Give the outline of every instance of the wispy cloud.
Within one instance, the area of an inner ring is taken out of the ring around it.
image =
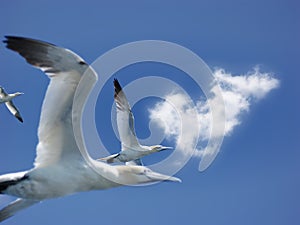
[[[173,91],[165,96],[165,100],[156,104],[153,108],[149,109],[151,121],[164,130],[166,137],[170,139],[174,139],[178,148],[184,150],[194,148],[195,139],[197,142],[196,149],[194,156],[199,157],[203,156],[204,149],[207,142],[211,136],[211,130],[213,121],[211,116],[209,101],[200,98],[196,103],[191,101],[183,92]],[[223,69],[215,69],[214,74],[217,80],[223,96],[226,116],[225,121],[225,132],[219,135],[229,136],[233,131],[235,127],[241,123],[241,115],[245,112],[249,111],[251,104],[263,98],[273,89],[279,87],[279,80],[275,79],[272,74],[261,72],[257,66],[246,74],[238,75],[233,75],[227,72]],[[182,121],[184,121],[186,129],[182,132]],[[215,151],[211,145],[210,148],[206,153]],[[211,98],[210,104],[214,104],[215,99]],[[197,123],[197,118],[199,122]]]

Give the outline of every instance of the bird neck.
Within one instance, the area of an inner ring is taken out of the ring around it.
[[[151,151],[153,149],[149,146],[140,145],[142,146],[140,146],[142,149],[143,150]]]

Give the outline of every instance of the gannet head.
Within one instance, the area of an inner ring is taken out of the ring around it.
[[[155,146],[150,146],[151,151],[156,152],[157,152],[169,149],[174,149],[172,147],[168,147],[160,145],[153,145]]]
[[[124,184],[130,185],[137,184],[148,183],[160,181],[167,181],[180,182],[182,181],[178,178],[174,177],[155,172],[148,168],[143,166],[130,166],[126,165],[128,166],[122,166],[122,169],[120,166],[119,174],[120,172],[121,183]]]

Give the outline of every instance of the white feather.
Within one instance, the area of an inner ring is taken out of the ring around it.
[[[11,195],[21,198],[0,211],[0,221],[5,219],[13,215],[18,211],[44,199],[59,197],[77,192],[110,188],[122,185],[145,183],[162,180],[179,181],[178,179],[153,172],[145,167],[139,166],[111,166],[105,163],[91,159],[85,148],[84,141],[81,132],[80,124],[83,106],[97,76],[93,69],[88,65],[77,55],[69,50],[44,42],[26,38],[16,37],[7,37],[6,43],[8,48],[18,52],[21,55],[31,64],[43,70],[50,77],[50,82],[43,103],[38,131],[39,142],[36,149],[37,153],[33,169],[27,171],[0,176],[0,193]],[[76,106],[73,106],[74,102],[75,90],[76,92]],[[80,79],[84,80],[79,85]]]

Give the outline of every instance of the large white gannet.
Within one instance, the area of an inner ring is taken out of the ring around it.
[[[39,142],[36,149],[37,155],[35,159],[34,166],[31,170],[3,175],[0,176],[0,194],[12,195],[19,198],[7,206],[0,211],[0,222],[12,216],[20,210],[46,199],[59,197],[78,192],[105,189],[120,186],[126,184],[139,184],[165,180],[172,181],[180,181],[180,179],[154,172],[148,168],[143,166],[118,165],[114,166],[93,159],[88,155],[87,151],[81,152],[75,140],[74,125],[72,121],[73,99],[80,80],[83,76],[84,72],[90,73],[94,76],[97,76],[93,69],[77,55],[71,51],[45,42],[22,37],[6,36],[6,47],[17,52],[26,59],[28,63],[43,70],[50,79],[45,98],[43,103],[38,131],[38,136]]]
[[[141,145],[138,141],[136,135],[134,125],[134,117],[131,108],[124,92],[120,84],[117,79],[114,79],[114,97],[117,110],[117,125],[120,138],[121,142],[121,150],[119,153],[111,155],[107,157],[99,159],[108,163],[119,162],[129,162],[126,164],[139,165],[143,165],[140,158],[147,155],[164,150],[168,149],[172,149],[172,147],[168,147],[160,145],[148,146]]]
[[[11,113],[21,122],[23,122],[23,120],[21,116],[19,111],[14,104],[13,105],[12,99],[18,96],[24,94],[20,92],[13,93],[11,94],[7,94],[4,89],[4,88],[0,86],[0,104],[5,103],[6,106]]]

